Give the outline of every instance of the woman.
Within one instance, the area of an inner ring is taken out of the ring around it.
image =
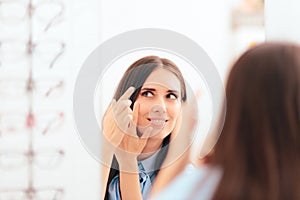
[[[227,102],[227,111],[224,126],[213,152],[206,163],[190,176],[179,177],[163,192],[154,199],[211,199],[215,200],[226,199],[238,199],[273,200],[286,199],[293,200],[300,199],[300,71],[300,47],[292,44],[280,43],[266,43],[257,46],[247,51],[236,61],[229,75],[226,88]],[[173,194],[180,188],[180,193]]]
[[[104,117],[103,124],[103,132],[105,140],[111,144],[109,150],[105,149],[113,157],[110,167],[103,167],[103,188],[105,199],[140,199],[145,198],[149,192],[152,183],[156,177],[162,164],[166,157],[169,147],[170,140],[174,138],[180,128],[181,122],[181,113],[183,104],[187,99],[185,83],[181,73],[176,65],[168,59],[160,58],[156,56],[147,56],[136,61],[128,68],[120,82],[114,96],[114,99],[110,105]],[[140,184],[141,174],[145,172],[148,180]],[[187,159],[178,159],[183,163]],[[170,148],[175,148],[173,143]],[[109,162],[110,157],[106,158]],[[178,169],[181,168],[177,165]],[[182,157],[187,158],[187,156]]]

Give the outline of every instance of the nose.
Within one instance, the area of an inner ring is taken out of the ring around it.
[[[151,110],[151,112],[155,113],[162,114],[166,113],[166,106],[165,101],[161,98],[159,98],[152,107]]]

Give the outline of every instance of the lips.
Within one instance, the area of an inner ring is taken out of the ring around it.
[[[147,117],[148,121],[150,121],[152,126],[159,127],[163,127],[166,123],[167,121],[168,123],[168,120],[163,118],[148,118]]]

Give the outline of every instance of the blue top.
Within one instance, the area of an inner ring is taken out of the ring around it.
[[[153,200],[164,200],[168,199],[177,200],[187,200],[187,199],[191,200],[195,199],[200,200],[208,200],[212,198],[216,188],[217,188],[219,182],[222,175],[222,172],[220,168],[209,166],[202,166],[197,169],[190,164],[186,169],[171,182],[169,186],[160,193],[150,199]]]
[[[156,153],[145,159],[140,161],[138,161],[139,172],[141,185],[141,190],[143,198],[145,200],[150,191],[152,183],[154,180],[156,176],[155,167],[155,163],[158,156],[159,151],[156,152]],[[109,185],[108,190],[108,199],[111,200],[121,200],[120,190],[119,185],[119,174],[112,179],[112,180]]]

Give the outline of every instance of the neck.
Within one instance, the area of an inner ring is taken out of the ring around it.
[[[141,154],[138,156],[138,160],[143,160],[151,156],[155,153],[161,148],[162,142],[164,140],[160,139],[157,139],[149,138],[146,145],[143,150]]]

